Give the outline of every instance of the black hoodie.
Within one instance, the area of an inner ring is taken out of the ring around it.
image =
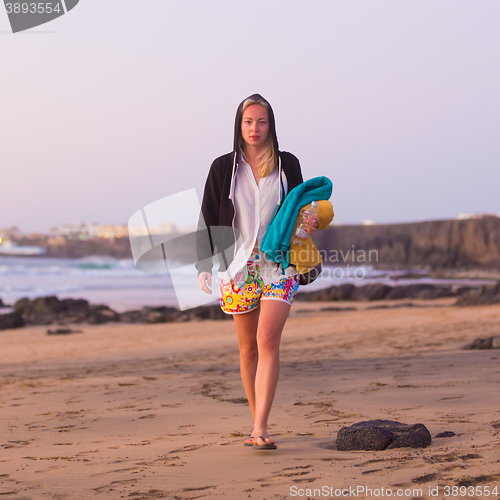
[[[201,230],[206,225],[209,230],[210,238],[214,239],[209,227],[222,226],[232,227],[235,213],[232,198],[234,194],[234,181],[239,163],[239,141],[241,137],[241,126],[243,110],[243,104],[249,99],[265,103],[268,111],[270,132],[272,135],[274,147],[278,161],[279,177],[280,191],[277,195],[280,207],[287,193],[283,193],[282,171],[286,178],[288,192],[303,182],[299,161],[293,154],[279,151],[275,125],[274,113],[270,104],[259,94],[253,94],[242,101],[238,107],[235,120],[233,151],[218,158],[212,163],[205,186],[201,210],[199,229],[199,240],[207,233]],[[206,260],[206,252],[199,250],[199,262],[195,265],[199,273],[204,271],[211,272],[212,264]],[[230,264],[226,262],[226,266],[222,265],[220,271]],[[211,243],[211,254],[215,251]],[[221,245],[227,248],[229,244]],[[237,239],[233,237],[233,242]]]

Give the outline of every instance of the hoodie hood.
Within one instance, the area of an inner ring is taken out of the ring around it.
[[[281,159],[279,153],[274,114],[273,110],[269,102],[259,94],[253,94],[242,101],[239,105],[236,112],[234,132],[233,153],[233,165],[229,198],[232,200],[234,180],[240,153],[239,143],[242,138],[241,127],[244,103],[248,100],[256,101],[256,103],[261,103],[268,110],[269,126],[269,132],[272,137],[275,154],[278,162],[279,176],[279,182],[278,205],[281,205],[281,191],[282,187],[281,170]]]
[[[272,136],[276,158],[280,157],[279,156],[277,135],[276,133],[274,113],[272,108],[269,102],[259,94],[254,94],[242,100],[237,109],[235,120],[234,137],[233,150],[235,153],[239,153],[239,142],[242,136],[241,131],[241,126],[243,111],[243,105],[248,100],[256,101],[264,105],[268,109],[269,125],[269,132]]]

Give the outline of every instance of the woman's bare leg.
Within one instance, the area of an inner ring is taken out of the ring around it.
[[[260,300],[260,314],[258,322],[257,335],[258,362],[255,377],[255,408],[253,412],[254,418],[254,437],[263,436],[267,443],[272,443],[267,430],[268,420],[278,381],[280,369],[279,349],[282,331],[290,310],[290,304],[281,301],[269,300]],[[262,439],[257,443],[262,445]]]
[[[240,367],[241,377],[253,417],[255,418],[255,379],[258,361],[257,338],[257,330],[259,319],[260,308],[257,308],[247,313],[233,316],[238,338],[240,357]]]

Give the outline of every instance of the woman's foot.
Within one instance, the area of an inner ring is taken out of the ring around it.
[[[254,438],[253,445],[254,449],[255,448],[266,450],[270,450],[278,448],[277,447],[273,441],[268,437],[260,436],[256,437],[258,438]]]
[[[245,439],[244,444],[244,446],[253,446],[255,438],[253,436],[249,436],[249,437]]]

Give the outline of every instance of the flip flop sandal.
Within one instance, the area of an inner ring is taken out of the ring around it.
[[[265,438],[261,437],[263,436],[258,436],[257,440],[259,438],[263,440],[265,444],[263,445],[253,444],[253,447],[257,449],[268,450],[272,450],[277,449],[277,446],[274,444],[266,443]]]

